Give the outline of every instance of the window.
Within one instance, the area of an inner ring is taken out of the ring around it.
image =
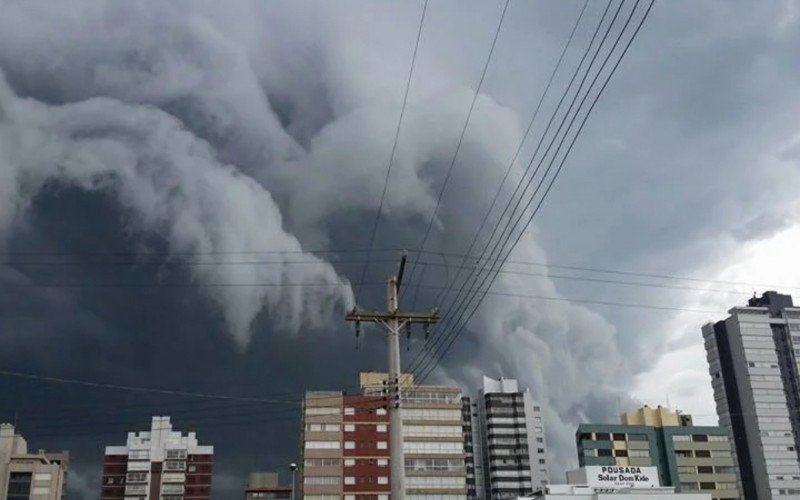
[[[147,482],[148,473],[144,472],[129,472],[126,479],[128,483],[137,482]]]
[[[465,486],[466,481],[464,476],[410,476],[406,478],[407,488],[461,488]]]
[[[689,442],[691,439],[689,435],[673,435],[672,438],[673,442]]]
[[[355,449],[355,442],[353,441],[345,441],[344,444],[344,449]]]
[[[306,415],[312,416],[329,415],[338,415],[341,411],[339,407],[312,407],[310,408],[306,408],[305,411]]]
[[[426,442],[404,441],[403,446],[404,452],[409,453],[463,453],[463,443],[459,442]]]
[[[383,450],[388,449],[388,442],[384,441],[378,441],[377,444],[377,449],[379,449]]]
[[[674,452],[676,457],[687,458],[688,458],[692,457],[692,453],[691,450],[675,450]]]
[[[681,482],[680,485],[681,492],[693,491],[697,491],[698,489],[697,483],[685,483]]]
[[[164,462],[164,469],[167,471],[181,471],[185,470],[186,462],[181,461],[168,460]]]
[[[32,477],[32,473],[16,472],[10,472],[9,474],[7,498],[9,500],[27,500],[30,495]]]
[[[461,437],[463,433],[462,425],[413,425],[404,425],[403,430],[404,437]]]
[[[304,485],[334,485],[339,484],[340,481],[339,476],[306,476],[303,481]]]
[[[339,458],[305,458],[304,463],[305,467],[314,467],[335,466],[339,466],[341,462]]]
[[[149,450],[144,449],[146,450],[130,450],[128,455],[129,459],[136,460],[144,459],[145,460],[149,459]]]
[[[377,462],[377,466],[381,467],[385,467],[388,466],[388,459],[378,459]]]
[[[695,453],[695,457],[700,458],[710,458],[712,453],[708,450],[696,450]]]
[[[380,424],[376,425],[376,432],[381,432],[379,433],[387,432],[387,425],[385,424]]]
[[[344,415],[351,415],[349,416],[355,415],[355,408],[350,407],[346,407],[344,410]]]
[[[347,485],[354,485],[355,483],[355,477],[350,476],[346,476],[344,479],[344,484]]]
[[[189,465],[187,469],[188,472],[196,472],[197,468],[196,465]]]
[[[595,440],[602,441],[606,441],[610,440],[611,435],[608,433],[596,433],[595,436]]]
[[[445,420],[461,422],[461,411],[457,409],[445,409],[413,408],[404,408],[400,410],[403,420],[433,420],[438,421]]]
[[[697,469],[693,466],[678,466],[677,469],[679,474],[695,474]]]
[[[345,424],[344,427],[344,431],[347,432],[354,432],[355,430],[355,425],[353,424]]]
[[[597,456],[600,457],[611,457],[612,455],[612,450],[610,449],[598,449],[597,452]]]
[[[625,441],[626,439],[626,434],[622,433],[614,433],[613,436],[613,440],[616,441]]]
[[[378,484],[380,485],[384,485],[388,484],[388,476],[379,476],[378,479]]]
[[[692,441],[695,442],[708,442],[709,440],[707,435],[697,434],[693,434],[692,437]]]
[[[465,465],[463,459],[443,458],[407,458],[405,461],[405,467],[406,471],[417,472],[460,472],[464,470]]]
[[[387,413],[386,409],[384,408],[380,408],[376,409],[376,414],[379,415],[386,415]]]
[[[172,450],[167,450],[166,454],[166,458],[169,459],[185,459],[187,455],[187,450],[183,449],[170,449]]]
[[[697,466],[697,473],[700,474],[712,474],[713,472],[713,467],[711,466]]]
[[[339,441],[305,441],[305,449],[339,449],[340,445]]]
[[[347,467],[352,467],[356,465],[355,462],[356,462],[355,459],[344,459],[344,466]]]
[[[628,457],[628,450],[624,450],[620,449],[621,450],[615,450],[615,456],[618,457]]]
[[[543,443],[543,438],[541,437],[537,437],[536,439],[537,443]]]
[[[35,481],[48,481],[52,479],[52,475],[49,473],[35,473],[33,479]]]
[[[712,482],[701,482],[700,485],[700,490],[712,490],[716,489],[716,483]]]
[[[545,464],[546,462],[546,460],[544,459],[539,459],[538,462],[540,464]]]

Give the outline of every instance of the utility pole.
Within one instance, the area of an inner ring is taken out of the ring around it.
[[[405,252],[401,258],[397,276],[390,277],[387,282],[387,311],[358,311],[354,309],[345,316],[347,321],[355,322],[357,337],[360,332],[360,322],[365,321],[377,323],[384,326],[386,333],[388,353],[388,375],[387,379],[390,438],[389,442],[391,475],[391,500],[405,500],[405,474],[404,461],[400,387],[401,372],[399,338],[401,329],[405,326],[410,336],[410,326],[415,323],[424,324],[427,338],[430,325],[438,321],[438,313],[435,309],[427,312],[403,312],[398,310],[398,294],[402,281],[406,258]]]

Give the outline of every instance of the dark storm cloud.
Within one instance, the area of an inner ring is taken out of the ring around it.
[[[44,6],[7,1],[0,22],[0,238],[9,252],[69,252],[70,265],[37,266],[8,263],[0,275],[0,327],[5,341],[0,360],[6,369],[115,383],[251,396],[281,393],[296,398],[306,388],[353,387],[358,370],[383,367],[382,341],[374,335],[355,350],[352,332],[338,318],[353,301],[349,283],[359,280],[360,264],[336,263],[349,255],[323,255],[314,266],[287,263],[216,266],[195,266],[179,253],[364,247],[382,187],[420,6],[352,3],[233,3],[69,2]],[[789,3],[760,6],[731,2],[658,2],[651,20],[604,98],[539,219],[517,248],[514,259],[544,262],[550,257],[596,265],[688,272],[711,264],[743,238],[764,237],[762,221],[796,220],[796,161],[798,88],[792,60],[799,36]],[[544,403],[555,476],[574,462],[574,424],[587,419],[607,421],[629,405],[633,378],[671,346],[649,335],[663,316],[591,309],[576,304],[491,297],[435,376],[473,388],[482,375],[517,377]],[[103,444],[121,444],[126,430],[145,426],[150,413],[172,413],[178,426],[197,428],[201,441],[215,444],[221,480],[215,482],[214,498],[234,498],[247,470],[282,468],[296,453],[297,423],[294,410],[244,406],[203,411],[210,403],[2,378],[3,418],[18,414],[20,427],[34,447],[70,448],[75,456],[74,498],[95,497]],[[433,208],[499,12],[497,4],[433,2],[378,235],[380,247],[416,247]],[[578,2],[514,3],[428,244],[431,250],[463,252],[489,202],[580,6]],[[494,289],[506,293],[641,300],[641,291],[503,274]],[[332,285],[321,289],[204,286],[219,283],[322,282]],[[137,256],[132,265],[105,265],[95,252],[130,252]],[[103,288],[103,284],[159,283],[197,284],[186,288]],[[368,306],[380,305],[383,286],[366,288],[361,300]],[[393,264],[373,264],[367,281],[383,280]],[[36,413],[44,407],[65,418],[61,430]],[[648,302],[680,302],[681,293],[650,293]],[[25,284],[46,282],[94,285],[81,288],[39,288]],[[425,272],[426,284],[439,285],[447,275],[441,268]],[[433,304],[436,295],[421,289],[417,304]],[[575,44],[582,48],[589,30],[585,23]],[[592,3],[586,19],[598,19],[600,6]]]

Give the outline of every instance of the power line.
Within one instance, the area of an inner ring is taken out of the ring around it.
[[[559,164],[555,174],[551,179],[548,186],[525,225],[504,257],[507,259],[513,249],[518,243],[522,235],[542,205],[554,183],[580,134],[593,110],[630,47],[640,31],[652,8],[655,0],[651,1],[634,31],[599,90],[582,120]],[[639,0],[636,1],[628,18],[612,48],[595,76],[578,108],[579,110],[606,63],[613,53],[626,28],[633,17],[639,4]],[[470,320],[481,303],[497,277],[498,273],[494,274],[475,307],[464,322],[463,328]],[[460,328],[446,346],[439,359],[445,355],[460,332]],[[433,369],[432,366],[429,371],[423,376],[423,381]],[[579,115],[577,110],[572,121]],[[566,137],[566,132],[562,140]]]
[[[523,182],[531,168],[544,140],[548,133],[558,113],[594,43],[610,8],[612,0],[609,0],[587,46],[568,83],[549,119],[533,153],[522,175],[520,182],[515,189],[499,218],[498,224],[495,225],[478,258],[478,263],[482,260],[491,245],[496,233],[514,200]],[[469,287],[465,289],[470,279],[469,275],[460,286],[449,307],[445,307],[446,311],[442,322],[436,330],[449,332],[448,328],[453,320],[454,310],[458,310],[467,304],[466,299],[471,298],[470,294],[483,270],[482,269],[476,273],[472,273],[472,282]],[[421,363],[426,355],[433,356],[428,351],[421,351],[409,365],[412,372]],[[496,242],[486,261],[487,265],[493,257],[493,253],[497,244]],[[439,343],[440,336],[431,341],[434,346]],[[535,178],[539,166],[530,179]],[[509,216],[506,228],[511,220]],[[466,295],[460,295],[466,290]]]
[[[432,228],[435,217],[441,204],[442,199],[455,165],[478,98],[484,82],[496,45],[509,6],[510,0],[506,0],[504,5],[493,37],[492,42],[477,85],[458,139],[454,153],[444,179],[438,193],[437,200],[419,247],[420,249],[424,249]],[[409,276],[409,282],[414,279],[414,274],[416,269],[416,265],[412,263],[412,267]]]
[[[367,261],[364,265],[361,275],[361,282],[365,281],[372,249],[376,235],[389,183],[391,171],[395,156],[399,137],[407,102],[421,36],[428,5],[428,0],[425,0],[420,17],[415,43],[410,65],[407,79],[401,108],[394,137],[393,143],[386,171],[383,189],[374,220],[369,241],[369,249],[367,252]],[[360,293],[360,286],[354,293],[357,300]]]
[[[523,228],[519,233],[511,246],[506,250],[509,239],[512,233],[510,232],[501,246],[500,255],[505,252],[504,258],[507,258],[522,236],[533,218],[537,213],[565,162],[592,111],[628,49],[638,33],[652,6],[651,3],[641,21],[619,57],[616,63],[608,74],[604,83],[596,95],[584,117],[561,161],[545,192]],[[447,353],[464,326],[469,322],[486,296],[486,292],[492,286],[498,275],[493,264],[488,274],[485,275],[478,287],[485,286],[486,289],[480,297],[472,310],[468,314],[465,308],[456,322],[452,323],[452,330],[448,333],[450,338],[445,337],[445,339],[438,347],[432,359],[435,359],[436,355],[440,353],[439,360]],[[565,133],[539,184],[536,190],[537,192],[546,178],[552,166],[572,124],[579,114],[579,111],[586,99],[589,95],[593,86],[623,35],[633,16],[639,4],[639,0],[637,0],[630,12],[629,16],[612,47],[588,88],[569,124]],[[527,203],[521,214],[524,214],[528,207],[535,197],[535,193]],[[464,316],[468,316],[462,325],[459,329],[458,325]],[[616,13],[605,35],[607,35],[616,17]],[[624,0],[620,2],[617,12],[618,13],[624,3]],[[600,50],[599,46],[592,61],[593,63]],[[470,303],[478,294],[470,296]],[[484,285],[487,279],[489,279],[488,285]],[[430,371],[436,366],[430,366]],[[584,80],[588,74],[589,69],[584,77]],[[498,268],[502,266],[502,259]],[[565,115],[564,119],[569,116]]]
[[[486,224],[502,192],[503,187],[510,175],[537,118],[542,105],[548,93],[554,79],[572,42],[578,27],[583,17],[589,0],[585,0],[583,5],[559,56],[541,95],[525,131],[514,154],[511,159],[502,179],[493,197],[489,207],[473,237],[467,250],[463,256],[464,258],[460,264],[453,279],[453,285],[457,282],[464,264],[478,240],[478,238]],[[445,283],[450,283],[449,276],[445,278]],[[418,253],[427,253],[421,248]]]

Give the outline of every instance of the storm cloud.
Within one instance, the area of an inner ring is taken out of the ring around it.
[[[366,248],[383,187],[421,5],[306,2],[67,2],[45,5],[3,1],[0,30],[0,239],[7,254],[0,275],[0,332],[5,338],[0,361],[10,370],[82,379],[246,396],[282,394],[295,399],[307,388],[353,387],[358,370],[384,368],[382,341],[368,334],[359,348],[341,316],[355,304],[364,255],[338,250]],[[797,224],[799,86],[792,54],[800,39],[794,2],[757,7],[735,2],[660,2],[593,116],[544,208],[511,256],[516,261],[567,263],[680,274],[721,272],[735,248]],[[496,281],[493,292],[430,379],[475,389],[482,374],[520,378],[546,409],[551,472],[556,480],[576,461],[572,434],[581,420],[609,421],[633,404],[634,381],[676,346],[670,313],[623,309],[532,297],[604,299],[685,307],[701,299],[691,292],[569,281],[548,276],[544,268],[511,267]],[[238,498],[237,485],[252,468],[280,468],[296,456],[297,407],[227,409],[218,419],[202,419],[203,404],[3,378],[3,418],[21,414],[20,429],[37,447],[72,448],[77,472],[70,497],[94,497],[103,445],[120,443],[129,427],[145,425],[147,412],[173,413],[179,425],[194,425],[202,441],[217,445],[216,498]],[[377,236],[377,248],[416,248],[436,205],[502,4],[431,2]],[[488,207],[583,3],[576,2],[513,2],[425,249],[433,252],[464,253]],[[374,253],[358,305],[378,308],[398,251]],[[604,6],[591,3],[553,88],[562,89]],[[451,271],[432,256],[416,284],[442,286]],[[421,287],[414,301],[421,308],[435,305],[438,289]],[[50,407],[68,423],[60,430],[36,411]],[[684,325],[690,333],[709,317],[695,317]],[[732,294],[714,302],[716,308],[741,300]],[[416,340],[405,358],[412,359],[422,344]],[[546,111],[555,106],[557,92],[544,101]],[[523,163],[512,168],[511,180],[519,180]],[[520,158],[533,153],[528,141]]]

